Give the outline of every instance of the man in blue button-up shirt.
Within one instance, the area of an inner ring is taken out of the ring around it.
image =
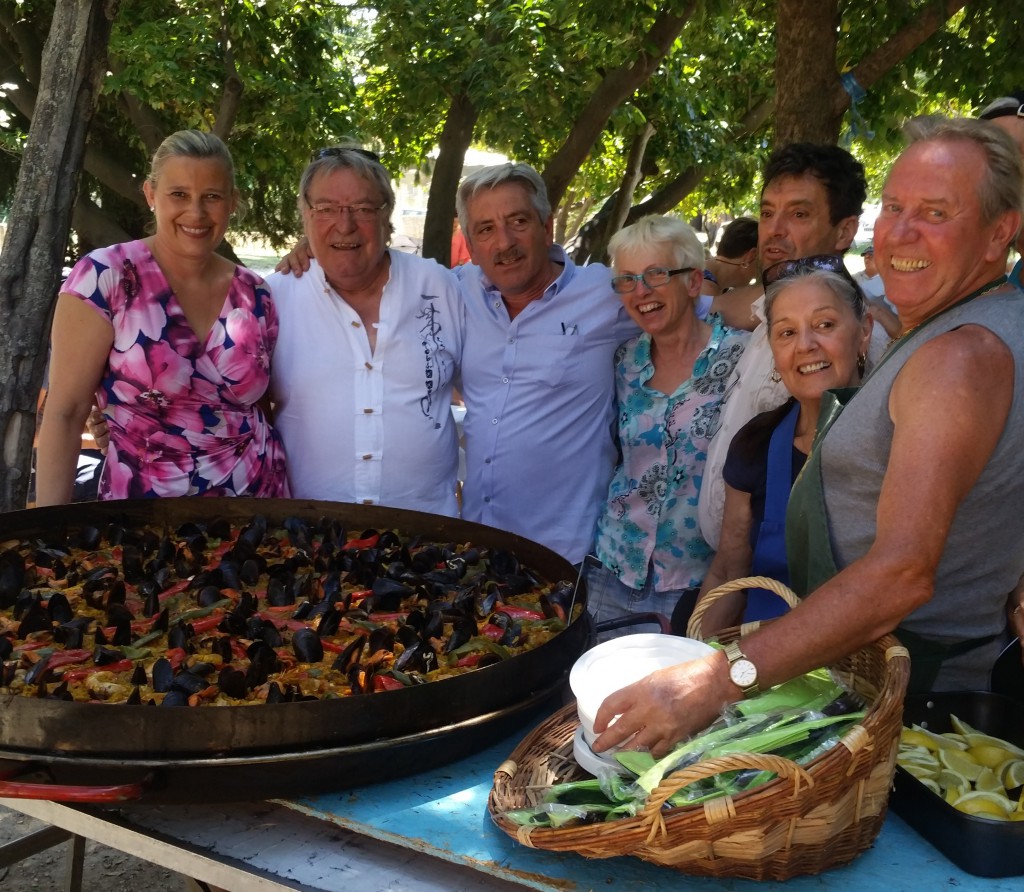
[[[617,455],[613,434],[615,410],[613,359],[617,345],[638,333],[610,286],[610,270],[601,264],[577,267],[553,240],[553,218],[543,181],[533,168],[518,162],[484,168],[468,176],[459,187],[457,208],[473,262],[458,269],[466,311],[461,390],[468,408],[464,426],[467,470],[463,496],[463,517],[516,533],[546,545],[576,564],[591,550],[597,516],[604,505]]]

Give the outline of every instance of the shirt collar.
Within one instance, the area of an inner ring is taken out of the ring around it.
[[[552,283],[547,286],[544,293],[538,300],[547,300],[568,287],[574,276],[576,268],[574,263],[569,259],[563,247],[557,244],[552,244],[548,251],[548,256],[552,261],[561,266],[562,270]],[[498,294],[498,289],[488,278],[481,269],[480,274],[480,279],[485,291],[490,294]]]

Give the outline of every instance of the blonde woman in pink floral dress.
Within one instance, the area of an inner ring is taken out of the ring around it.
[[[61,290],[52,327],[49,388],[37,453],[37,505],[70,502],[83,427],[95,399],[109,427],[110,441],[98,491],[101,499],[204,495],[288,496],[282,443],[259,405],[269,385],[269,364],[277,336],[277,318],[269,290],[260,277],[216,254],[238,200],[231,154],[216,136],[198,131],[180,131],[167,138],[154,155],[150,174],[143,188],[157,224],[153,236],[93,251],[77,263]]]

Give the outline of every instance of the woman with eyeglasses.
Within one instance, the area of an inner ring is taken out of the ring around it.
[[[389,175],[375,154],[352,144],[318,150],[300,178],[298,201],[312,262],[302,278],[277,272],[269,277],[281,317],[271,385],[277,424],[289,455],[289,479],[293,496],[404,508],[454,516],[457,512],[458,438],[451,407],[455,373],[462,354],[464,314],[453,273],[436,262],[390,248],[395,198]]]
[[[597,622],[614,619],[629,613],[652,612],[669,615],[683,592],[700,586],[713,553],[700,534],[696,514],[707,444],[717,430],[719,408],[730,376],[743,351],[748,334],[727,328],[716,314],[701,322],[695,311],[703,280],[704,249],[689,225],[669,217],[646,217],[616,234],[608,245],[613,264],[612,286],[643,333],[619,347],[615,370],[620,458],[609,487],[607,503],[598,522],[595,551],[601,565],[588,567],[589,606]]]
[[[143,189],[156,225],[150,237],[93,251],[78,262],[61,289],[52,326],[48,393],[38,445],[36,499],[38,506],[70,501],[84,424],[95,399],[102,410],[110,438],[99,487],[100,499],[198,495],[275,497],[288,495],[283,445],[259,405],[267,389],[278,326],[275,307],[262,278],[216,254],[238,203],[232,159],[224,143],[212,134],[189,129],[172,134],[157,148]]]
[[[719,546],[702,587],[702,594],[728,581],[753,575],[789,582],[785,537],[785,520],[790,490],[809,453],[816,429],[821,401],[825,391],[858,386],[863,374],[872,327],[864,297],[838,257],[823,256],[779,263],[764,272],[768,340],[778,376],[792,397],[780,407],[757,416],[740,429],[730,445],[723,471],[726,485],[725,508]],[[739,623],[772,618],[785,613],[786,605],[777,595],[762,588],[728,594],[713,604],[704,616],[701,629],[708,634]]]

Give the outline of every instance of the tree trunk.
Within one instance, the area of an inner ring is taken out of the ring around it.
[[[831,98],[839,84],[836,63],[837,36],[840,19],[837,0],[778,0],[777,12],[775,80],[776,92],[774,145],[778,147],[792,142],[837,143],[842,118],[833,114]]]
[[[446,266],[450,265],[451,242],[456,205],[456,192],[479,112],[467,94],[461,93],[453,98],[439,140],[439,152],[431,179],[424,227],[423,256],[431,258]]]
[[[0,426],[3,448],[0,460],[0,511],[24,508],[28,491],[37,400],[46,367],[49,324],[61,278],[67,240],[77,193],[87,134],[106,67],[107,47],[119,0],[58,0],[43,54],[42,75],[29,136],[24,151],[0,264],[0,298],[4,323],[0,330]]]

